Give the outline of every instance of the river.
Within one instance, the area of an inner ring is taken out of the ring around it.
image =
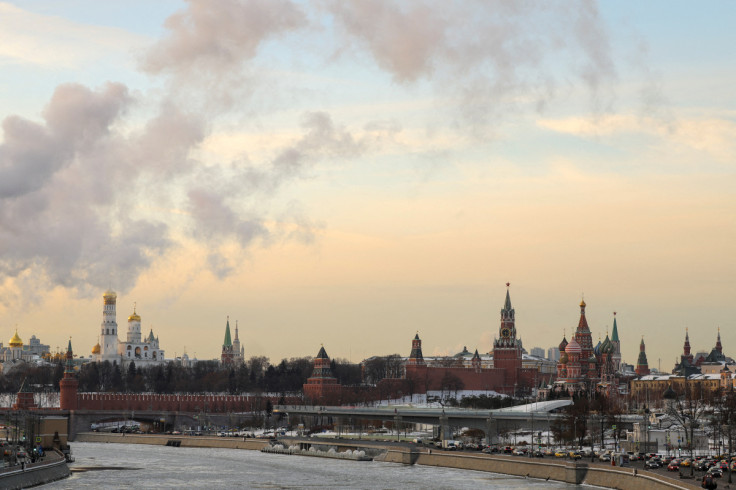
[[[489,473],[415,465],[411,466],[376,462],[359,462],[262,453],[258,451],[228,449],[178,448],[162,446],[95,443],[74,443],[72,447],[76,461],[71,467],[91,467],[99,469],[72,474],[71,478],[43,486],[48,489],[187,488],[227,489],[236,488],[270,488],[284,489],[317,487],[361,489],[476,489],[480,487],[495,489],[561,489],[584,488],[557,482],[547,482]],[[101,469],[106,467],[116,467],[119,469]]]

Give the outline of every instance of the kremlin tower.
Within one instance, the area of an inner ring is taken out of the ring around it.
[[[407,365],[421,365],[425,364],[422,351],[421,341],[417,333],[412,341],[412,348],[409,357],[407,361]]]
[[[234,362],[233,342],[232,344],[229,322],[229,315],[227,318],[225,334],[224,341],[222,347],[221,360],[222,365],[231,364]]]
[[[499,337],[494,340],[493,359],[493,364],[494,368],[504,370],[505,384],[506,389],[513,388],[519,381],[519,372],[522,367],[522,350],[520,340],[516,338],[515,317],[515,312],[511,304],[509,290],[510,283],[506,283],[507,291],[504,307],[501,311],[501,321],[499,329]]]
[[[612,312],[614,316],[613,323],[612,335],[610,340],[613,345],[614,349],[612,355],[612,363],[614,372],[619,372],[621,365],[621,358],[620,343],[617,326],[616,312]]]
[[[60,408],[63,410],[77,410],[77,401],[78,381],[76,378],[74,370],[73,353],[70,339],[67,348],[64,376],[60,381]]]
[[[650,374],[650,371],[648,367],[648,362],[645,350],[645,346],[643,336],[640,345],[640,351],[635,371],[638,376],[642,376]]]
[[[307,383],[303,385],[303,390],[305,397],[315,403],[333,403],[338,401],[342,388],[338,381],[333,375],[331,368],[331,362],[323,346],[322,346],[315,359],[312,375],[308,378]]]
[[[229,323],[229,315],[227,318],[224,341],[222,347],[221,358],[221,362],[223,365],[240,364],[244,361],[244,348],[240,345],[237,321],[236,320],[235,335],[234,339],[232,341]]]

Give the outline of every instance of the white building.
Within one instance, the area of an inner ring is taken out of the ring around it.
[[[143,367],[166,362],[164,350],[160,348],[158,337],[154,336],[152,328],[147,337],[142,338],[141,329],[141,317],[137,314],[135,306],[133,312],[128,318],[128,327],[126,341],[120,341],[118,337],[116,315],[116,306],[117,294],[112,291],[108,291],[103,294],[104,305],[103,310],[103,320],[101,325],[100,340],[92,350],[93,358],[98,362],[108,361],[126,366],[131,362],[135,362],[136,367]]]

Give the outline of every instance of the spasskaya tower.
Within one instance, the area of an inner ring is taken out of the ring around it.
[[[517,338],[515,324],[515,312],[511,304],[509,289],[510,283],[506,283],[507,291],[504,307],[501,311],[501,321],[499,331],[499,337],[494,340],[493,357],[493,362],[494,368],[505,370],[505,380],[504,384],[508,391],[514,390],[515,385],[519,382],[519,372],[522,367],[522,350],[520,342]]]

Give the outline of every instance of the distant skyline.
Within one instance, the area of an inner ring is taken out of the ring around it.
[[[359,361],[371,355],[408,354],[417,330],[427,355],[454,354],[464,347],[490,352],[508,281],[524,348],[555,346],[576,328],[583,294],[594,342],[611,328],[616,310],[623,360],[634,365],[643,334],[650,366],[671,371],[689,327],[693,351],[711,351],[720,326],[725,355],[736,356],[736,66],[733,62],[735,4],[731,2],[594,2],[261,0],[114,2],[0,1],[0,338],[5,344],[17,328],[25,343],[34,334],[52,347],[63,346],[71,334],[76,354],[88,356],[98,337],[104,290],[117,290],[121,339],[135,302],[146,333],[152,327],[169,357],[187,352],[202,359],[219,357],[227,315],[238,322],[246,357],[265,354],[275,363],[284,357],[314,356],[322,343],[330,356]]]

